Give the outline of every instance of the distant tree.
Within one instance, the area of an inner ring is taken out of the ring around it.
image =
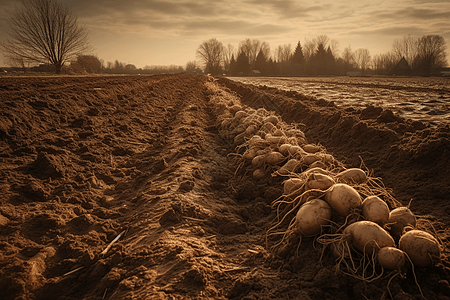
[[[311,57],[309,65],[310,69],[309,71],[311,75],[323,75],[328,74],[327,67],[327,51],[325,47],[325,43],[323,42],[318,42],[316,51],[315,52],[313,56]]]
[[[346,73],[354,68],[356,64],[355,60],[355,56],[351,49],[351,46],[349,46],[345,48],[341,56],[344,63],[345,73]]]
[[[228,43],[226,47],[224,47],[223,56],[223,65],[224,71],[228,74],[230,74],[230,68],[231,58],[233,57],[235,50],[234,51],[234,46]]]
[[[120,62],[117,60],[115,60],[113,69],[114,71],[114,73],[123,73],[125,65],[123,64],[125,63]]]
[[[369,67],[370,66],[371,58],[370,52],[368,49],[364,48],[360,48],[356,50],[355,51],[355,62],[358,67],[363,73],[364,74]]]
[[[76,60],[71,62],[70,64],[70,68],[74,71],[78,73],[86,72],[87,73],[100,73],[102,69],[102,65],[98,57],[97,57],[93,55],[79,55]]]
[[[87,32],[84,27],[78,25],[77,17],[70,13],[68,9],[60,4],[57,0],[23,0],[23,7],[12,16],[8,42],[1,44],[1,50],[7,58],[17,59],[21,59],[25,61],[37,63],[49,63],[55,67],[55,72],[59,74],[64,64],[80,55],[89,51],[90,47],[87,40]]]
[[[285,44],[283,45],[279,45],[275,50],[274,54],[276,63],[277,63],[278,67],[278,71],[280,75],[291,75],[292,71],[291,61],[292,57],[292,49],[291,44]]]
[[[438,35],[428,35],[421,37],[418,41],[418,47],[416,59],[414,65],[417,69],[420,75],[429,76],[438,72],[441,68],[446,67],[448,63],[446,59],[446,45],[445,41],[443,37]]]
[[[296,46],[296,47],[292,56],[292,62],[294,70],[293,70],[295,75],[299,75],[303,73],[304,71],[305,62],[305,58],[303,54],[303,50],[299,40]]]
[[[250,66],[249,59],[244,51],[241,51],[238,55],[236,62],[235,68],[234,69],[234,73],[237,75],[248,75],[250,70]]]
[[[234,75],[234,76],[238,74],[235,72],[236,68],[236,64],[237,64],[236,60],[234,56],[234,54],[231,56],[229,68],[229,73],[230,75]]]
[[[270,47],[268,43],[266,42],[261,42],[260,40],[256,39],[251,39],[247,38],[239,43],[238,52],[238,53],[243,52],[245,53],[249,60],[250,65],[253,69],[255,64],[257,56],[258,55],[261,50],[265,56],[265,57],[269,57],[270,53]]]
[[[224,48],[223,44],[213,37],[212,39],[203,42],[199,47],[196,52],[197,56],[202,63],[206,72],[213,75],[217,75],[222,73],[221,64],[222,64]]]
[[[417,56],[418,48],[418,39],[413,37],[410,35],[403,37],[403,39],[396,39],[393,44],[392,49],[393,53],[397,56],[397,61],[399,61],[403,56],[407,62],[410,66],[413,66],[415,62]]]
[[[186,67],[186,73],[193,74],[201,74],[201,70],[197,62],[194,60],[195,61],[191,61],[187,62]]]
[[[314,55],[317,47],[315,41],[313,40],[305,40],[305,42],[303,46],[303,52],[305,59],[306,62],[309,62]]]
[[[283,45],[279,45],[275,50],[275,58],[278,63],[289,63],[290,59],[291,61],[292,53],[292,49],[291,44],[285,44]]]
[[[304,63],[305,59],[305,58],[303,54],[303,50],[300,41],[299,41],[296,46],[296,47],[292,56],[292,62],[295,64],[300,64],[300,65]]]
[[[106,69],[110,69],[109,70],[113,68],[113,63],[109,61],[106,63]]]
[[[131,64],[126,64],[124,67],[124,71],[127,73],[133,73],[136,69],[137,71],[137,67],[135,65]]]
[[[266,55],[265,55],[263,50],[260,50],[256,58],[256,59],[254,67],[255,70],[259,70],[263,75],[267,75],[268,71],[268,64]]]

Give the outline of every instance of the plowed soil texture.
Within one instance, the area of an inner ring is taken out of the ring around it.
[[[248,85],[227,79],[202,76],[165,74],[151,76],[79,77],[1,77],[0,85],[0,299],[93,299],[398,299],[450,299],[450,265],[448,260],[450,240],[450,135],[448,125],[437,126],[401,118],[381,107],[369,106],[363,109],[339,109],[331,102],[294,92]],[[219,110],[211,100],[213,93],[205,84],[215,84],[222,95],[232,95],[243,107],[264,108],[280,116],[284,122],[295,125],[303,130],[309,143],[319,144],[348,168],[362,166],[379,178],[394,197],[431,225],[442,246],[440,262],[425,268],[409,267],[403,272],[369,281],[337,271],[334,257],[311,237],[293,243],[280,255],[266,245],[266,233],[277,216],[271,203],[283,193],[282,178],[270,176],[257,181],[244,172],[236,172],[234,144],[220,133]]]

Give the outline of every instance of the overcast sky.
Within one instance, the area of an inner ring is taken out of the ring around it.
[[[268,42],[273,50],[279,45],[290,44],[294,47],[298,41],[302,43],[323,34],[338,42],[340,51],[349,46],[354,50],[367,47],[372,55],[389,52],[395,39],[401,39],[408,34],[417,37],[430,34],[442,35],[447,43],[447,53],[450,53],[450,0],[391,0],[387,1],[373,0],[319,0],[315,1],[289,0],[59,0],[76,14],[80,23],[86,25],[95,54],[106,62],[117,60],[135,65],[139,68],[148,65],[168,65],[172,64],[185,66],[186,62],[196,59],[196,50],[201,43],[214,37],[225,45],[229,43],[237,48],[240,41],[249,38]],[[9,15],[21,4],[21,0],[0,0],[0,41],[5,41]],[[4,65],[3,56],[0,56],[0,65]]]

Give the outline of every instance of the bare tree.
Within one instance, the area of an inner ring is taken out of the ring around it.
[[[443,37],[438,35],[428,35],[421,37],[418,41],[418,48],[416,61],[418,61],[414,64],[418,67],[420,74],[428,76],[433,74],[441,68],[447,66],[446,53],[446,45],[445,41]]]
[[[203,65],[205,69],[205,71],[214,75],[217,75],[221,73],[221,64],[223,59],[224,45],[216,39],[213,38],[209,40],[202,43],[197,50],[196,54],[199,59]]]
[[[403,56],[411,68],[412,67],[413,67],[414,62],[417,55],[418,47],[418,39],[413,37],[410,35],[404,37],[404,38],[400,40],[396,39],[394,42],[392,52],[397,55],[397,63]]]
[[[256,61],[256,58],[260,51],[267,57],[269,57],[270,53],[270,47],[268,43],[266,42],[261,42],[260,40],[256,39],[250,40],[252,39],[247,38],[239,43],[238,52],[239,53],[243,51],[248,58],[251,66],[253,68]]]
[[[352,52],[351,47],[352,46],[349,46],[345,48],[342,55],[342,59],[344,63],[344,65],[346,69],[345,71],[351,70],[355,65],[355,54]]]
[[[224,69],[228,74],[230,71],[230,65],[233,57],[235,57],[235,53],[234,46],[228,43],[226,47],[224,47],[223,56],[223,61]]]
[[[275,50],[275,60],[279,63],[288,63],[293,55],[292,50],[291,44],[285,44],[283,45],[279,45]]]
[[[304,44],[303,45],[303,53],[306,61],[310,61],[311,59],[314,55],[317,48],[316,41],[314,40],[305,40]]]
[[[201,71],[196,61],[195,60],[193,61],[188,61],[186,64],[186,72],[192,74],[200,74],[201,72]]]
[[[10,38],[6,43],[1,44],[1,49],[7,58],[17,59],[21,59],[25,61],[37,63],[48,63],[54,66],[56,73],[60,73],[62,67],[65,63],[90,50],[90,47],[87,40],[87,32],[84,27],[78,25],[77,17],[69,12],[67,8],[63,6],[56,0],[23,0],[23,7],[14,14],[11,21],[11,26],[9,34]]]
[[[369,67],[371,61],[371,57],[370,52],[368,49],[364,48],[360,48],[356,50],[355,51],[355,61],[357,65],[362,71],[364,73]]]

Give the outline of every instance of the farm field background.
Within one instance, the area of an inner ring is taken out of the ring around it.
[[[442,122],[446,123],[450,122],[450,78],[446,77],[282,77],[278,78],[254,77],[237,77],[232,79],[244,83],[278,88],[284,90],[297,92],[334,102],[339,108],[362,109],[370,105],[383,107],[391,110],[397,115],[414,120],[438,123]]]
[[[301,78],[217,78],[179,74],[179,75],[71,77],[0,77],[0,251],[0,299],[6,299],[280,299],[390,299],[421,299],[421,291],[427,299],[450,299],[450,202],[450,133],[448,121],[448,79],[407,79]],[[303,130],[306,142],[319,145],[344,168],[362,167],[382,184],[384,189],[400,204],[407,205],[442,242],[441,261],[434,266],[406,270],[401,276],[387,275],[370,282],[337,272],[335,258],[312,238],[294,239],[280,253],[266,246],[266,233],[277,216],[272,203],[282,195],[284,177],[268,175],[258,181],[251,177],[250,163],[241,160],[233,136],[220,125],[234,105],[273,112],[284,124]],[[403,102],[414,109],[409,114],[399,111]],[[389,107],[389,99],[395,99],[395,105]]]

